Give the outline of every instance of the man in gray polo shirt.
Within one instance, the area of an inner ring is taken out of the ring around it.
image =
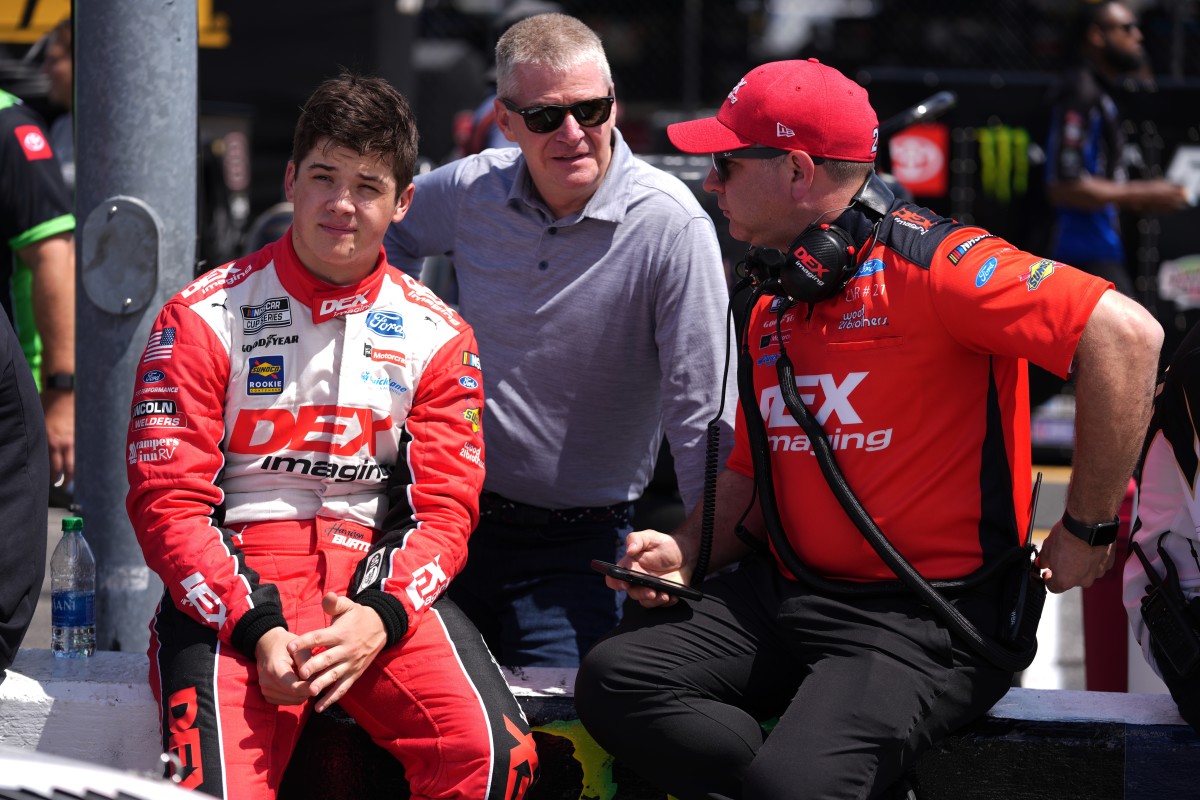
[[[589,567],[590,559],[616,560],[631,526],[631,506],[649,482],[664,431],[673,455],[682,499],[689,510],[701,500],[706,427],[721,411],[721,465],[732,441],[733,371],[728,374],[730,402],[721,408],[725,366],[728,291],[713,223],[683,182],[635,158],[616,129],[612,75],[599,38],[587,26],[570,16],[543,13],[510,27],[497,43],[497,124],[520,149],[486,150],[418,177],[412,212],[384,239],[390,263],[415,273],[425,255],[449,255],[456,267],[460,311],[476,330],[479,354],[463,353],[465,377],[481,365],[486,402],[483,418],[487,469],[479,525],[471,540],[469,562],[450,592],[483,633],[500,663],[525,666],[570,666],[617,621],[617,597]]]

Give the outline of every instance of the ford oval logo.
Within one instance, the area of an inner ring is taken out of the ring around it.
[[[977,274],[975,281],[977,288],[985,285],[992,276],[997,266],[997,259],[994,256],[985,262]]]
[[[885,264],[881,259],[872,259],[863,263],[858,270],[852,277],[856,278],[868,276],[884,270]]]
[[[158,370],[150,370],[143,374],[141,378],[141,381],[148,384],[160,382],[166,378],[165,372]]]
[[[367,328],[382,336],[396,338],[405,338],[402,315],[389,311],[374,311],[367,315],[366,324]]]
[[[465,376],[460,378],[458,382],[465,388],[470,389],[474,389],[479,386],[478,381],[468,376]]]

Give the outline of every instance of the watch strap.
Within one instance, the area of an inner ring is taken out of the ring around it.
[[[1062,518],[1062,524],[1065,530],[1091,546],[1104,546],[1112,543],[1116,540],[1120,522],[1116,515],[1111,521],[1096,523],[1084,523],[1076,519],[1064,510]]]
[[[72,373],[52,373],[42,377],[42,388],[64,391],[73,391],[75,388],[75,375]]]

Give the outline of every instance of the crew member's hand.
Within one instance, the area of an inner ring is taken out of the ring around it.
[[[42,392],[42,402],[45,419],[49,454],[50,480],[57,485],[68,485],[74,479],[75,423],[74,393],[69,391],[47,389]]]
[[[1078,586],[1085,588],[1104,575],[1114,563],[1115,553],[1114,545],[1093,547],[1064,529],[1060,520],[1052,528],[1041,547],[1037,561],[1049,591],[1059,593]]]
[[[332,620],[328,627],[308,632],[291,641],[287,647],[298,667],[298,675],[308,683],[309,694],[314,697],[321,696],[314,710],[321,712],[339,700],[350,688],[383,648],[387,638],[385,626],[376,611],[330,591],[322,598],[322,609]]]
[[[626,538],[626,555],[619,563],[623,566],[685,584],[689,582],[691,567],[685,567],[685,559],[677,540],[672,536],[653,530],[631,532]],[[616,590],[624,591],[643,606],[649,608],[675,604],[679,598],[652,588],[633,585],[611,577],[605,577],[606,585]]]
[[[260,686],[263,696],[268,702],[279,705],[294,705],[306,702],[310,697],[308,685],[295,673],[295,661],[287,645],[296,638],[294,634],[282,627],[276,627],[264,634],[259,640],[256,646],[256,656]]]

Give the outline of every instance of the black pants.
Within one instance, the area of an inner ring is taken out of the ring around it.
[[[1008,690],[1013,674],[992,667],[961,646],[918,600],[907,595],[852,599],[819,595],[781,577],[770,560],[752,556],[735,571],[715,576],[704,584],[705,600],[649,610],[628,603],[622,623],[586,655],[578,675],[574,698],[580,718],[599,745],[679,800],[790,800],[794,798],[873,798],[886,795],[919,753],[949,733],[986,712]],[[991,594],[958,597],[954,604],[987,635],[995,629],[1000,613]],[[779,720],[767,739],[758,722],[777,716]]]

